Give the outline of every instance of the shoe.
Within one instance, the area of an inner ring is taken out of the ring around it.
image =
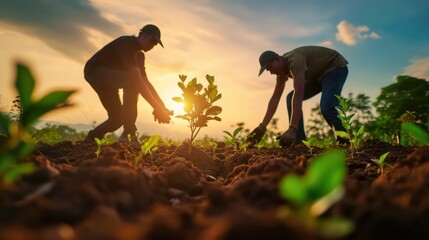
[[[137,137],[135,136],[131,137],[130,141],[128,138],[128,136],[123,136],[123,135],[118,138],[118,141],[124,144],[133,146],[134,147],[141,147],[142,144],[141,143]]]

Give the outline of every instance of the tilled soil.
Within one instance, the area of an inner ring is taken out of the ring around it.
[[[153,155],[144,155],[137,149],[118,143],[102,147],[102,154],[96,158],[96,144],[63,142],[52,146],[41,143],[27,160],[35,162],[38,169],[32,174],[24,177],[12,186],[3,186],[0,190],[0,239],[157,239],[202,239],[206,240],[247,239],[330,239],[309,228],[296,219],[278,217],[279,207],[291,205],[278,194],[278,181],[288,173],[305,174],[309,160],[324,150],[316,148],[311,155],[305,145],[296,145],[283,149],[250,149],[246,151],[239,151],[220,145],[215,149],[194,147],[189,155],[187,146],[161,146]],[[344,239],[429,239],[429,147],[401,147],[375,141],[368,141],[353,158],[347,157],[348,175],[345,183],[346,195],[326,212],[323,217],[339,216],[352,220],[354,224],[354,231]],[[382,176],[378,167],[371,159],[377,159],[384,153],[391,152],[386,159],[388,166]]]

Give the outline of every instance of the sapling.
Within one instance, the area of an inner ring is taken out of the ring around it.
[[[98,158],[101,152],[101,147],[107,145],[108,145],[108,141],[107,138],[103,138],[99,139],[100,138],[96,138],[94,139],[97,145],[97,149],[95,153],[97,157]]]
[[[243,130],[243,127],[238,127],[231,133],[228,131],[222,131],[228,136],[224,136],[224,139],[225,143],[227,146],[234,145],[234,148],[237,150],[239,148],[240,142],[238,138],[238,134]]]
[[[361,144],[361,138],[363,134],[364,129],[364,125],[361,126],[358,131],[353,130],[351,126],[351,119],[353,118],[354,114],[348,115],[347,112],[350,108],[351,107],[352,99],[346,99],[340,96],[336,95],[335,94],[336,97],[339,101],[339,106],[335,108],[340,112],[338,116],[342,123],[342,124],[346,130],[345,132],[343,131],[335,131],[335,134],[340,137],[347,139],[350,141],[350,150],[352,158],[353,158],[354,154],[360,146]]]
[[[203,87],[203,85],[197,82],[197,78],[194,78],[185,85],[187,75],[179,75],[179,80],[178,85],[182,91],[182,97],[174,97],[173,100],[184,104],[184,108],[185,114],[176,116],[175,117],[188,121],[191,134],[188,144],[188,153],[191,153],[192,147],[192,143],[202,128],[208,126],[208,121],[210,120],[221,121],[221,118],[217,116],[222,112],[222,108],[213,104],[221,98],[222,94],[218,93],[217,85],[214,84],[214,77],[206,74],[206,79],[208,83],[207,87]]]
[[[295,174],[286,175],[280,182],[279,188],[281,196],[290,202],[295,208],[284,206],[279,211],[279,216],[285,218],[297,218],[309,228],[318,230],[328,237],[339,237],[344,236],[351,232],[353,228],[353,224],[349,220],[333,217],[326,220],[320,216],[335,203],[342,198],[344,191],[343,183],[345,179],[347,171],[345,160],[345,153],[340,150],[335,150],[324,154],[318,157],[310,163],[306,174],[302,177]]]
[[[385,164],[384,162],[387,156],[390,152],[385,152],[387,153],[382,154],[379,159],[371,159],[372,161],[378,165],[379,169],[380,176],[381,175],[385,174],[384,173],[384,168]]]
[[[28,67],[21,64],[17,64],[17,72],[15,86],[18,92],[22,111],[19,116],[19,121],[13,121],[7,113],[0,112],[0,185],[3,183],[7,184],[12,183],[23,175],[34,171],[34,165],[31,163],[22,163],[21,160],[31,153],[34,147],[29,133],[34,123],[38,121],[40,117],[49,112],[56,109],[68,106],[67,100],[74,91],[54,91],[47,94],[38,100],[34,98],[33,93],[36,82]]]

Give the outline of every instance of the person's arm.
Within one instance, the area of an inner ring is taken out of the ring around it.
[[[292,99],[292,111],[290,122],[290,126],[294,127],[294,128],[298,129],[299,121],[302,116],[302,104],[304,96],[305,77],[304,73],[300,73],[295,76],[293,86],[294,84],[294,93]]]
[[[141,76],[140,69],[137,67],[130,67],[128,70],[132,76],[132,80],[134,81],[138,91],[147,102],[155,109],[164,108],[164,105],[159,103],[159,102],[153,94],[153,91],[151,91],[151,88],[153,88],[147,79],[147,77],[145,81]]]
[[[161,107],[166,108],[164,103],[153,86],[149,81],[145,72],[141,72],[141,78],[145,85],[149,90],[151,94],[159,106],[163,106]]]
[[[269,102],[268,106],[267,111],[264,118],[262,123],[261,124],[266,128],[271,120],[276,111],[281,97],[284,90],[286,81],[285,76],[278,76],[276,81],[276,85],[272,96]]]

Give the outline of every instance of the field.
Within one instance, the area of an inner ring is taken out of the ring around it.
[[[326,150],[315,148],[310,155],[309,148],[302,144],[284,148],[270,148],[238,150],[219,142],[217,147],[194,147],[189,155],[186,145],[175,146],[159,145],[156,152],[142,155],[141,150],[118,142],[102,147],[100,155],[96,156],[97,144],[65,141],[53,145],[39,144],[25,160],[35,162],[37,166],[35,171],[11,185],[3,185],[0,194],[0,239],[182,239],[333,239],[310,227],[298,218],[279,216],[279,208],[292,205],[279,195],[279,181],[288,173],[305,174],[309,161]],[[366,141],[352,159],[347,153],[347,176],[345,182],[345,195],[322,215],[327,218],[340,216],[353,222],[354,227],[351,233],[340,239],[429,239],[429,148],[396,146],[376,141]],[[381,175],[379,166],[370,159],[377,159],[385,152],[390,152],[385,161],[385,171]],[[136,165],[135,158],[142,159]]]

